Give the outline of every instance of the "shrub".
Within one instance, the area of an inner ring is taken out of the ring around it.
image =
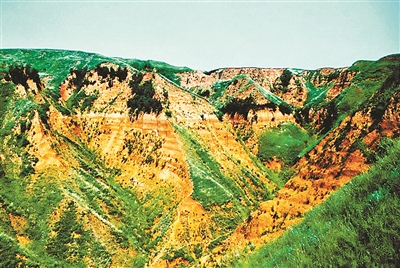
[[[250,110],[251,109],[256,107],[255,99],[251,96],[244,99],[237,99],[235,98],[230,100],[226,103],[224,105],[220,110],[224,113],[227,113],[232,116],[236,113],[243,115],[244,118],[247,119],[248,114]]]
[[[108,76],[109,72],[109,68],[105,66],[101,66],[99,65],[95,68],[97,69],[95,69],[99,76],[104,77],[102,78],[106,78]]]
[[[127,105],[130,110],[129,112],[132,118],[137,118],[140,113],[153,113],[159,114],[162,110],[162,105],[160,101],[154,97],[155,91],[152,84],[150,80],[143,82],[145,83],[140,83],[142,76],[141,74],[133,77],[129,84],[131,91],[134,96],[127,101]]]
[[[280,77],[279,77],[282,83],[283,88],[287,88],[292,77],[292,74],[290,70],[289,69],[285,69]]]
[[[17,244],[12,240],[6,236],[2,234],[0,236],[0,267],[22,267],[26,265],[24,261],[21,258],[16,255],[20,255],[19,248]]]
[[[13,94],[14,94],[14,88],[12,84],[10,83],[4,83],[6,84],[1,84],[0,97],[0,125],[2,125],[4,118],[9,108],[8,107],[8,106]]]
[[[172,117],[172,111],[168,109],[165,111],[165,115],[168,117]]]
[[[127,78],[128,70],[126,67],[122,69],[123,68],[118,67],[118,68],[115,75],[116,75],[117,78],[118,76],[119,81],[122,81],[126,79]]]
[[[21,66],[15,66],[17,67],[10,66],[9,69],[9,75],[8,79],[12,81],[15,85],[20,84],[26,88],[28,88],[27,79],[32,79],[36,84],[39,89],[41,85],[41,82],[39,76],[38,71],[30,66],[31,65],[26,65],[25,67]]]
[[[281,113],[284,114],[291,114],[293,111],[293,109],[291,105],[285,102],[283,102],[278,106]]]
[[[59,259],[66,260],[73,262],[79,262],[86,254],[87,249],[85,247],[87,243],[84,238],[85,238],[85,231],[82,224],[78,222],[78,219],[76,213],[76,208],[75,204],[71,200],[68,204],[67,210],[62,214],[59,221],[55,225],[56,236],[51,239],[48,245],[47,250],[49,254]],[[72,260],[71,257],[75,257]]]

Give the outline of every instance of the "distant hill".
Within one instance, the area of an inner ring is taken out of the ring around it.
[[[376,61],[359,61],[347,68],[322,68],[317,70],[254,68],[223,68],[204,72],[161,62],[107,57],[78,51],[3,49],[0,53],[0,267],[180,267],[259,266],[266,267],[302,265],[333,266],[376,265],[398,266],[399,260],[398,200],[400,112],[400,55],[390,55]],[[383,240],[382,250],[376,244]]]

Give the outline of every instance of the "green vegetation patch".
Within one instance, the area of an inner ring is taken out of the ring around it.
[[[58,88],[61,83],[68,76],[70,69],[85,69],[89,70],[103,62],[112,62],[118,64],[127,65],[123,61],[116,59],[105,57],[97,54],[78,51],[43,49],[4,49],[0,51],[0,59],[8,65],[11,66],[15,65],[24,66],[28,64],[35,69],[38,70],[38,74],[40,78],[46,77],[49,78],[48,85],[51,87],[48,89],[57,95]]]
[[[341,94],[337,101],[338,111],[342,113],[350,113],[361,108],[369,106],[374,106],[382,111],[386,107],[380,107],[388,104],[388,101],[395,91],[399,91],[400,77],[400,55],[392,57],[395,59],[390,59],[384,58],[378,61],[362,67],[364,68],[354,77],[354,83]]]
[[[257,108],[257,106],[253,97],[251,96],[244,99],[240,99],[234,98],[233,99],[229,98],[228,100],[220,109],[223,113],[230,114],[228,115],[232,116],[236,113],[242,115],[247,121],[248,114],[250,110],[250,109],[255,108],[253,109]]]
[[[172,82],[177,85],[180,85],[180,78],[177,74],[185,72],[192,72],[193,70],[187,67],[182,67],[174,66],[164,62],[149,60],[143,61],[145,60],[131,59],[125,59],[123,60],[131,66],[138,70],[141,70],[149,72],[153,72],[153,71],[160,74],[165,77]]]
[[[171,262],[172,261],[175,259],[180,259],[185,260],[191,263],[194,262],[194,258],[193,258],[188,250],[184,248],[179,248],[181,249],[174,250],[163,255],[163,258]]]
[[[300,152],[305,148],[306,148],[311,139],[306,132],[296,125],[292,123],[285,123],[273,128],[269,129],[262,133],[259,137],[259,142],[258,157],[263,161],[269,161],[275,157],[282,161],[286,164],[290,166],[294,164],[297,159]]]
[[[333,82],[324,87],[315,88],[310,82],[305,82],[308,89],[308,96],[304,106],[300,108],[296,109],[295,115],[296,121],[306,128],[322,136],[328,133],[337,126],[346,116],[353,115],[358,111],[372,109],[371,113],[376,123],[380,120],[393,94],[400,89],[399,85],[400,83],[400,55],[393,55],[381,59],[375,62],[365,61],[356,62],[349,70],[354,71],[358,71],[357,75],[350,81],[350,85],[343,90],[340,95],[330,101],[326,101],[326,92],[334,85]],[[311,109],[314,113],[314,119],[309,117]],[[317,116],[318,120],[319,128],[314,127],[317,123]],[[321,112],[316,114],[315,111]]]
[[[185,148],[187,152],[187,160],[190,170],[190,174],[194,187],[193,197],[202,204],[205,209],[209,209],[215,205],[220,205],[228,203],[229,201],[236,202],[241,206],[238,201],[244,196],[244,192],[238,187],[232,179],[226,177],[221,171],[221,167],[217,161],[208,153],[208,148],[203,145],[199,142],[199,139],[183,127],[178,125],[174,125],[175,128],[185,142]]]
[[[293,76],[292,72],[288,69],[285,69],[281,75],[280,75],[279,79],[281,82],[281,86],[280,90],[284,93],[286,93],[288,90],[288,86]]]
[[[63,113],[68,115],[78,109],[81,111],[89,110],[92,106],[94,101],[98,98],[99,94],[98,90],[96,90],[92,93],[87,94],[82,87],[88,85],[89,81],[85,78],[87,71],[86,69],[80,70],[72,70],[71,68],[70,74],[75,76],[71,81],[74,87],[72,95],[68,99],[65,104],[67,110],[63,109],[62,110]]]
[[[219,81],[215,82],[212,86],[212,90],[215,92],[211,95],[210,99],[213,100],[217,100],[222,97],[222,96],[224,92],[232,82],[232,80],[225,80],[223,81]]]
[[[161,112],[163,108],[160,100],[154,98],[155,90],[153,87],[151,79],[144,82],[142,82],[143,75],[140,72],[132,77],[132,79],[129,83],[133,97],[127,101],[127,105],[130,110],[129,112],[132,119],[137,119],[140,113],[145,113],[147,114],[152,113],[156,113],[157,115]]]
[[[326,86],[322,87],[316,88],[314,84],[309,81],[306,81],[307,93],[307,98],[305,102],[304,101],[304,106],[315,106],[321,103],[325,100],[326,96],[326,94],[334,85],[334,83],[331,83]]]
[[[9,78],[15,85],[20,84],[26,88],[28,88],[29,87],[27,83],[28,79],[32,79],[36,84],[38,89],[39,88],[41,87],[41,82],[37,70],[33,68],[28,64],[26,67],[18,66],[15,67],[11,66],[9,68]]]
[[[4,118],[9,108],[9,104],[11,99],[14,94],[15,87],[14,86],[12,83],[2,83],[0,78],[0,126],[2,126]]]

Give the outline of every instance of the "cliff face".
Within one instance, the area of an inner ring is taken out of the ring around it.
[[[28,265],[139,266],[163,267],[179,265],[222,265],[229,255],[247,250],[249,245],[258,246],[280,235],[289,227],[301,221],[304,214],[354,177],[369,168],[381,138],[398,138],[400,122],[399,106],[400,64],[398,56],[390,56],[375,62],[360,61],[348,68],[326,68],[317,70],[238,68],[219,69],[207,73],[171,66],[160,62],[116,59],[80,52],[41,50],[1,50],[0,161],[1,188],[0,197],[1,240],[7,247],[9,265],[24,264]]]

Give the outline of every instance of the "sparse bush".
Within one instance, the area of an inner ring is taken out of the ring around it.
[[[210,90],[206,89],[201,91],[198,93],[198,94],[203,97],[208,98],[210,95]]]
[[[162,110],[162,105],[160,101],[154,97],[155,91],[152,84],[151,80],[148,80],[140,84],[141,75],[139,75],[134,77],[132,81],[129,83],[132,93],[134,96],[127,101],[127,105],[130,110],[130,114],[132,119],[138,117],[140,113],[155,113],[158,115]]]
[[[106,78],[108,76],[109,72],[109,68],[105,66],[100,66],[99,64],[95,69],[95,70],[98,74],[100,76],[104,78]]]
[[[153,159],[152,155],[148,155],[144,161],[142,162],[145,164],[150,164],[154,162],[154,157]]]
[[[334,101],[331,101],[327,107],[326,106],[326,111],[324,114],[324,118],[322,119],[322,123],[320,129],[320,130],[322,133],[326,133],[330,130],[331,130],[334,125],[334,124],[338,118],[338,114],[337,107]]]
[[[62,214],[60,219],[55,225],[54,231],[56,232],[56,236],[50,239],[47,249],[48,253],[58,259],[63,260],[76,264],[80,263],[84,256],[86,256],[87,246],[86,236],[85,231],[82,224],[78,222],[76,212],[76,208],[75,204],[71,200],[68,204],[66,211]]]
[[[165,115],[170,118],[171,116],[172,118],[172,111],[168,109],[166,110],[165,111]]]
[[[116,77],[118,77],[119,81],[122,81],[126,79],[128,74],[128,70],[127,67],[123,68],[123,69],[119,66],[115,74]]]
[[[74,76],[71,80],[76,89],[77,90],[81,89],[82,86],[88,84],[88,82],[85,78],[87,70],[87,69],[83,68],[85,69],[70,69],[70,73],[73,77]]]
[[[256,104],[254,98],[250,96],[244,99],[239,99],[235,98],[231,99],[224,104],[220,109],[223,113],[226,113],[232,116],[236,113],[242,115],[247,121],[247,117],[249,112],[252,108],[255,108]]]
[[[163,96],[167,101],[169,97],[168,91],[165,89],[163,89]]]
[[[279,78],[281,80],[282,86],[285,92],[287,90],[287,86],[288,86],[292,77],[292,74],[290,70],[289,69],[285,69]]]
[[[329,73],[328,78],[328,83],[333,80],[337,79],[339,76],[339,71],[337,70],[332,71],[334,72]]]
[[[18,66],[15,67],[11,66],[9,68],[9,78],[15,85],[20,84],[26,88],[28,88],[29,87],[27,83],[28,79],[32,79],[36,84],[39,89],[41,86],[41,82],[39,77],[38,70],[34,69],[29,65],[24,66],[26,67]]]
[[[164,254],[163,258],[171,262],[172,261],[175,259],[179,259],[186,260],[190,262],[191,262],[195,261],[186,248],[181,248],[165,254]]]
[[[291,114],[293,111],[293,109],[291,105],[285,102],[283,102],[278,106],[281,113],[284,114]]]
[[[4,234],[0,234],[0,267],[22,267],[26,265],[25,261],[16,255],[22,256],[19,250],[19,246],[12,240]]]
[[[77,69],[75,70],[71,69],[70,72],[74,77],[70,80],[74,86],[73,93],[66,102],[66,110],[63,111],[63,113],[68,115],[76,109],[80,109],[80,111],[90,110],[94,101],[98,98],[100,92],[96,91],[91,94],[87,94],[83,88],[81,87],[89,85],[89,81],[85,78],[87,73],[87,69]]]

